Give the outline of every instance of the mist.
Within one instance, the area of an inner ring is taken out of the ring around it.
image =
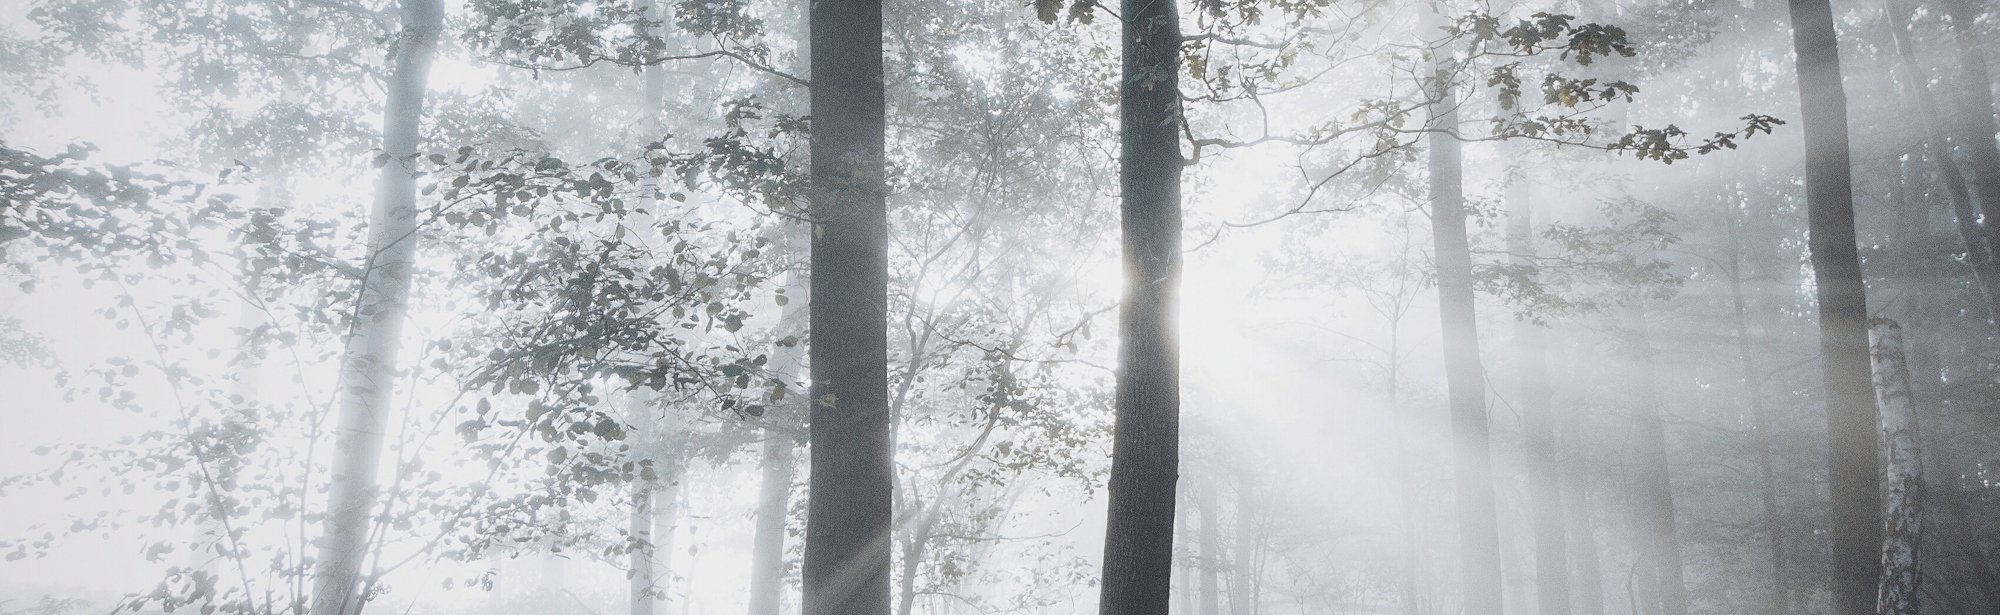
[[[1320,615],[1914,615],[2000,612],[2000,140],[1992,72],[2000,11],[1979,0],[1494,2],[1374,0],[938,0],[7,0],[0,17],[0,613],[771,615]]]

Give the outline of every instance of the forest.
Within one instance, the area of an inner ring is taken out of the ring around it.
[[[0,531],[0,615],[191,612],[206,615],[1289,615],[1973,615],[2000,612],[2000,113],[1988,57],[2000,51],[2000,4],[1985,0],[0,0]]]

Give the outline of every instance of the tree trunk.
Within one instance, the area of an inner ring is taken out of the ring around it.
[[[1591,510],[1587,476],[1579,462],[1573,461],[1564,464],[1563,472],[1566,485],[1563,491],[1567,508],[1566,518],[1569,522],[1569,543],[1575,558],[1575,586],[1576,610],[1581,615],[1604,615],[1606,602],[1596,532]],[[1568,424],[1573,427],[1570,433],[1577,433],[1573,428],[1581,422],[1573,419]]]
[[[1491,463],[1489,425],[1484,394],[1484,376],[1480,358],[1471,261],[1462,184],[1461,145],[1455,134],[1458,126],[1457,101],[1449,81],[1453,72],[1448,54],[1441,51],[1434,57],[1429,145],[1430,189],[1435,261],[1453,439],[1456,503],[1462,560],[1461,571],[1466,615],[1499,615],[1503,608],[1500,545]]]
[[[890,547],[892,465],[887,376],[887,242],[882,24],[881,0],[818,0],[810,14],[813,133],[811,141],[812,233],[810,325],[810,477],[801,609],[804,615],[886,615],[890,610]]]
[[[1767,599],[1769,612],[1775,615],[1788,615],[1792,612],[1790,578],[1783,531],[1783,521],[1777,498],[1778,481],[1776,477],[1772,447],[1773,433],[1768,412],[1760,392],[1761,383],[1750,338],[1747,303],[1742,266],[1742,247],[1736,209],[1730,206],[1725,213],[1729,284],[1734,332],[1745,399],[1753,421],[1753,444],[1758,470],[1759,491],[1762,509],[1761,529],[1764,535],[1771,569],[1771,594]]]
[[[655,515],[653,498],[656,486],[653,481],[642,478],[632,482],[628,528],[632,549],[629,555],[628,574],[628,605],[630,615],[653,615],[656,597],[654,562],[655,556],[654,531]],[[629,401],[627,423],[631,425],[630,438],[639,445],[638,450],[649,452],[654,449],[660,435],[655,423],[647,389],[634,388]]]
[[[1657,367],[1648,331],[1649,326],[1642,308],[1634,304],[1626,316],[1634,338],[1633,350],[1639,359],[1634,376],[1633,394],[1635,477],[1639,490],[1639,503],[1636,513],[1642,562],[1655,586],[1655,601],[1661,615],[1686,615],[1688,611],[1683,565],[1675,519],[1676,513],[1671,484],[1660,397],[1655,378]]]
[[[797,344],[773,346],[766,367],[767,376],[783,385],[784,396],[771,400],[761,419],[760,484],[751,557],[748,615],[779,615],[784,601],[784,548],[798,427],[802,426],[808,408],[801,391],[806,347]],[[804,268],[808,255],[797,248],[808,245],[810,230],[788,221],[779,221],[773,232],[773,250],[781,253],[788,263],[782,292],[786,299],[773,335],[778,338],[804,339],[809,312],[811,286]]]
[[[1211,475],[1198,484],[1199,528],[1199,615],[1220,615],[1219,571],[1220,565],[1220,534],[1215,481]]]
[[[1258,582],[1255,568],[1256,536],[1254,511],[1255,493],[1251,472],[1247,469],[1238,470],[1236,489],[1236,503],[1234,513],[1235,528],[1229,597],[1231,615],[1253,615],[1255,611],[1255,588]]]
[[[442,0],[402,0],[400,6],[401,30],[396,39],[384,113],[383,150],[388,157],[380,175],[369,220],[368,256],[358,291],[357,310],[342,353],[337,395],[340,400],[326,513],[314,574],[312,615],[352,615],[362,611],[373,576],[365,573],[372,514],[379,500],[377,473],[389,414],[401,334],[407,310],[417,239],[415,167],[421,138],[420,123],[428,77],[443,23]]]
[[[1881,430],[1887,445],[1887,512],[1882,559],[1884,573],[1878,593],[1877,612],[1883,615],[1915,615],[1918,611],[1919,568],[1918,551],[1922,528],[1921,510],[1924,490],[1917,413],[1912,397],[1909,372],[1906,366],[1900,326],[1894,320],[1876,319],[1869,323],[1874,387],[1882,419]]]
[[[794,436],[784,431],[766,427],[761,448],[761,480],[752,557],[749,615],[778,615],[782,609],[784,586],[784,542],[794,455]]]
[[[1535,551],[1536,596],[1541,615],[1569,615],[1571,611],[1564,515],[1560,481],[1560,466],[1556,431],[1551,409],[1551,391],[1547,368],[1546,331],[1542,325],[1526,320],[1517,320],[1515,333],[1522,389],[1518,406],[1525,434],[1525,451]],[[1512,177],[1506,191],[1509,213],[1507,240],[1512,264],[1531,270],[1536,267],[1531,192],[1525,177]]]
[[[1968,164],[1971,169],[1973,192],[1978,199],[1984,220],[1994,222],[1988,227],[1989,233],[2000,233],[2000,144],[1996,144],[1995,110],[1991,77],[1984,55],[1977,45],[1977,34],[1972,31],[1975,7],[1973,0],[1945,0],[1955,40],[1959,50],[1963,79],[1957,123]]]
[[[1174,0],[1122,0],[1122,65],[1120,89],[1122,255],[1127,289],[1121,306],[1119,368],[1116,378],[1112,463],[1107,488],[1108,510],[1100,603],[1101,615],[1164,615],[1168,609],[1172,574],[1176,486],[1178,469],[1179,366],[1175,300],[1181,273],[1180,173],[1183,163],[1179,148],[1181,119],[1178,82],[1181,39]]]
[[[2000,209],[2000,203],[1981,202],[1978,209],[1985,212],[1985,223],[1976,212],[1968,183],[1958,163],[1952,155],[1941,113],[1923,72],[1916,62],[1902,8],[1893,0],[1882,0],[1895,51],[1909,88],[1916,99],[1929,156],[1940,172],[1966,248],[1967,259],[1985,301],[1988,315],[2000,327],[2000,256],[1993,251],[2000,246],[2000,224],[1993,217]],[[1990,132],[1985,140],[1990,144],[1993,140]]]
[[[1810,252],[1819,317],[1823,385],[1826,390],[1828,432],[1832,590],[1833,615],[1867,615],[1873,611],[1876,586],[1880,575],[1881,516],[1876,411],[1871,390],[1866,333],[1867,304],[1855,236],[1846,101],[1840,75],[1836,32],[1828,0],[1789,0],[1799,87],[1806,158],[1805,168]]]
[[[669,589],[675,579],[672,564],[676,549],[678,530],[678,521],[682,506],[681,497],[681,485],[686,473],[686,463],[678,453],[668,457],[653,491],[652,522],[652,533],[654,545],[653,582],[661,602],[665,603],[666,612],[670,614],[674,598]]]

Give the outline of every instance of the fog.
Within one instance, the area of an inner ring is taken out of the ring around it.
[[[1405,615],[1974,614],[2000,611],[2000,159],[1992,73],[2000,11],[1978,0],[1834,1],[1823,38],[1825,0],[1419,2],[1398,0],[978,1],[757,0],[4,0],[0,21],[0,613],[837,615],[1383,613]]]

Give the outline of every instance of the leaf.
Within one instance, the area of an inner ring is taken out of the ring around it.
[[[1035,5],[1037,16],[1039,20],[1046,24],[1054,24],[1059,16],[1062,6],[1062,0],[1036,0]]]

